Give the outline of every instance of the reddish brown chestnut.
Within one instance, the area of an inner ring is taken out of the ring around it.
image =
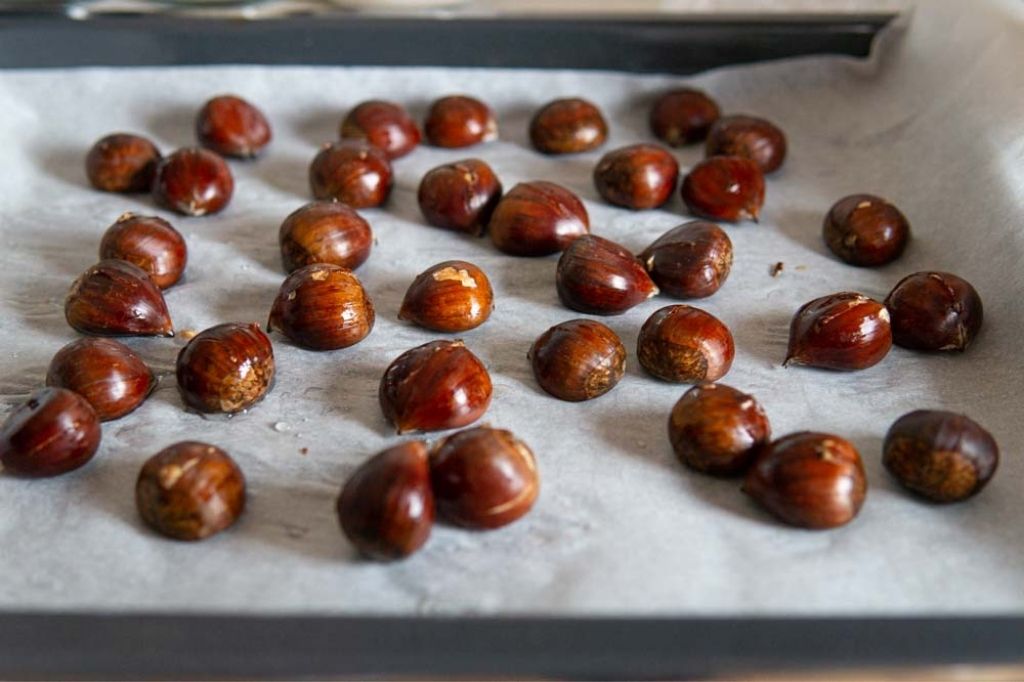
[[[430,225],[476,236],[481,235],[501,197],[502,185],[489,165],[478,159],[466,159],[437,167],[425,174],[418,188],[418,203],[424,217]]]
[[[25,403],[14,410],[0,428],[0,464],[7,472],[26,477],[46,477],[59,475],[81,467],[93,457],[101,441],[101,426],[96,413],[85,398],[65,388],[44,388],[33,394]]]
[[[658,289],[636,257],[623,247],[609,240],[593,235],[585,235],[572,242],[559,259],[556,271],[556,285],[559,296],[564,305],[574,310],[591,314],[611,315],[620,314],[657,294]]]
[[[964,279],[950,273],[936,272],[917,272],[902,279],[887,297],[885,303],[891,317],[893,341],[902,347],[926,351],[964,351],[976,337],[982,325],[984,313],[981,299],[974,287]]]
[[[180,442],[161,451],[146,461],[139,474],[136,484],[136,507],[145,523],[160,534],[175,540],[196,541],[205,539],[233,525],[244,511],[246,496],[246,486],[243,473],[229,455],[219,448],[202,442]]]
[[[396,426],[398,433],[444,430],[468,425],[481,417],[490,404],[492,389],[491,379],[483,363],[459,341],[433,341],[405,352],[389,365],[380,383],[379,398],[385,417]]]
[[[498,135],[497,122],[491,109],[480,100],[466,96],[447,96],[433,102],[428,113],[424,128],[427,140],[434,146],[449,148],[460,148],[496,139]]]
[[[198,114],[195,125],[197,138],[200,144],[224,156],[243,158],[251,158],[260,154],[271,141],[272,131],[267,119],[257,107],[242,98],[232,95],[221,95],[213,98],[206,102]]]
[[[790,326],[789,349],[783,366],[791,364],[846,371],[868,368],[880,362],[890,350],[892,342],[889,314],[882,304],[858,293],[842,292],[812,300],[797,311]]]
[[[309,174],[311,189],[315,199],[338,201],[356,209],[380,206],[387,200],[393,185],[393,173],[388,157],[379,149],[364,143],[351,141],[324,145],[311,163]]]
[[[411,152],[420,142],[421,134],[417,125],[403,107],[390,101],[370,100],[359,104],[348,112],[341,124],[340,131],[340,138],[362,140],[379,149],[390,159],[401,157]]]
[[[543,390],[557,398],[568,401],[584,401],[599,397],[612,389],[622,378],[625,370],[626,350],[616,333],[600,322],[586,319],[574,319],[553,326],[537,338],[528,355],[535,378]]]
[[[159,288],[166,289],[179,281],[187,265],[187,248],[184,238],[169,222],[157,216],[142,216],[128,212],[119,217],[117,221],[107,229],[102,238],[99,251],[99,259],[118,259],[133,263],[145,271]]]
[[[335,201],[315,201],[307,204],[290,214],[283,222],[278,233],[284,270],[290,273],[304,266],[316,263],[327,263],[354,270],[364,263],[369,257],[373,243],[373,234],[369,223],[350,207]]]
[[[110,192],[133,193],[149,192],[162,154],[149,139],[136,135],[124,133],[117,133],[106,136],[95,143],[86,156],[85,167],[90,184],[97,189]]]
[[[133,411],[149,396],[156,384],[155,378],[142,359],[125,345],[111,339],[97,338],[82,338],[68,344],[59,350],[51,360],[46,378],[46,386],[66,388],[77,393],[86,399],[95,410],[98,418],[103,421],[119,418]]]
[[[726,385],[710,383],[693,387],[684,394],[672,409],[668,429],[673,450],[682,463],[700,472],[721,476],[730,476],[742,473],[747,469],[758,449],[768,443],[771,433],[769,421],[762,407],[754,397]]]
[[[197,148],[186,148],[176,151],[161,161],[157,169],[152,191],[154,199],[159,205],[187,216],[199,216],[219,212],[227,206],[233,194],[234,184],[231,172],[226,162],[217,154],[209,150]]]
[[[593,178],[596,189],[603,198],[611,204],[635,210],[658,208],[669,200],[675,188],[678,178],[679,166],[673,155],[660,146],[649,144],[636,144],[614,150],[604,155],[594,169]]]
[[[518,256],[543,256],[562,251],[577,238],[589,233],[589,217],[583,204],[575,194],[557,184],[543,181],[518,183],[501,199],[494,211],[488,226],[488,231],[495,246],[503,252]]]
[[[650,112],[649,121],[652,133],[666,143],[674,147],[695,143],[705,139],[711,126],[719,117],[720,111],[716,102],[702,91],[688,88],[680,88],[666,93],[657,99]]]
[[[902,416],[889,428],[883,447],[883,464],[906,488],[934,502],[947,503],[962,501],[980,492],[997,470],[999,458],[998,446],[989,432],[968,417],[948,411],[930,410],[918,410]]]
[[[272,344],[257,324],[226,323],[209,328],[192,338],[179,354],[177,360],[177,380],[180,392],[185,403],[202,412],[213,413],[234,413],[247,409],[263,398],[272,384],[275,368]]]
[[[909,240],[910,228],[908,221],[897,208],[882,198],[867,194],[855,194],[844,198],[835,203],[826,215],[823,224],[823,234],[826,244],[834,254],[847,263],[858,266],[879,266],[896,260],[903,252]]]
[[[337,501],[337,514],[342,530],[350,541],[363,555],[376,560],[387,561],[408,557],[421,547],[429,538],[435,515],[434,495],[431,487],[427,448],[423,441],[415,440],[392,447],[374,456],[358,467],[345,484]]]
[[[146,272],[134,264],[121,260],[109,259],[100,262],[87,270],[72,284],[65,302],[65,315],[70,326],[81,333],[108,336],[131,335],[173,336],[173,326],[163,295]]]
[[[763,174],[755,162],[739,157],[720,156],[706,159],[693,167],[682,183],[681,195],[690,212],[699,217],[734,222],[748,219],[756,222],[764,201],[765,189]]]
[[[707,157],[720,156],[736,156],[749,159],[757,163],[763,173],[768,174],[778,169],[785,160],[787,149],[786,137],[780,128],[769,121],[762,118],[746,115],[730,115],[719,118],[711,127],[707,137],[706,150]]]
[[[369,334],[375,322],[374,308],[359,280],[350,270],[335,265],[320,263],[305,266],[290,274],[283,283],[270,313],[267,329],[281,331],[298,345],[314,350],[328,350],[344,348],[356,344]]]
[[[703,298],[714,294],[726,280],[730,272],[733,259],[733,245],[726,232],[714,223],[699,221],[693,221],[678,226],[665,233],[640,254],[640,259],[661,292],[680,299]]]
[[[540,108],[533,117],[529,125],[529,133],[532,145],[539,151],[546,154],[565,154],[586,152],[595,149],[603,144],[607,138],[608,126],[598,107],[587,100],[576,98],[554,100]]]
[[[493,292],[488,278],[479,267],[464,261],[445,261],[431,267],[416,277],[407,291],[398,316],[400,320],[407,320],[427,329],[447,333],[465,331],[478,327],[488,319],[493,308]]]
[[[431,478],[439,514],[447,521],[468,528],[481,530],[492,529],[507,525],[522,517],[531,509],[539,494],[539,478],[533,452],[509,431],[485,427],[477,427],[459,432],[444,439],[430,453]]]
[[[665,307],[653,313],[644,324],[639,334],[637,351],[640,364],[652,375],[665,381],[685,383],[714,382],[724,376],[730,369],[735,355],[735,348],[733,338],[727,326],[711,314],[694,307],[680,304]]]

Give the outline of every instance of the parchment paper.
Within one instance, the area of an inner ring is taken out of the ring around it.
[[[0,73],[0,239],[0,394],[9,409],[40,384],[52,353],[76,336],[63,320],[62,299],[75,276],[94,262],[101,232],[125,210],[166,215],[186,235],[191,253],[186,282],[166,293],[177,328],[199,330],[223,321],[264,321],[283,276],[275,238],[282,218],[309,199],[305,173],[318,144],[331,138],[348,107],[370,96],[396,99],[422,117],[427,101],[450,92],[472,92],[499,111],[502,141],[462,152],[423,148],[396,163],[397,185],[386,209],[365,211],[379,242],[359,274],[377,305],[378,325],[365,343],[328,354],[300,350],[275,334],[279,379],[271,395],[251,412],[231,419],[205,419],[184,410],[170,371],[183,340],[132,340],[163,377],[159,390],[135,414],[105,425],[102,449],[89,467],[53,480],[28,481],[0,475],[0,609],[285,611],[326,613],[777,614],[1017,612],[1024,608],[1024,530],[1021,381],[1024,166],[1024,34],[1020,4],[950,2],[923,3],[907,32],[889,35],[873,63],[822,57],[720,70],[684,81],[709,90],[729,112],[754,112],[781,123],[792,145],[784,169],[770,178],[762,223],[727,227],[737,249],[733,273],[719,294],[698,304],[729,323],[739,350],[727,381],[762,400],[778,435],[803,428],[829,431],[852,439],[865,458],[871,489],[859,519],[839,531],[811,532],[782,527],[739,492],[739,484],[696,475],[675,462],[665,434],[668,411],[686,388],[646,377],[633,356],[638,328],[655,309],[675,302],[662,296],[608,322],[631,352],[626,379],[607,396],[584,405],[559,402],[537,389],[525,356],[534,338],[551,325],[580,315],[559,305],[553,283],[556,259],[517,259],[498,254],[488,241],[459,237],[422,224],[414,194],[422,173],[443,162],[476,155],[491,163],[507,187],[529,178],[559,181],[584,197],[595,231],[637,250],[687,217],[677,196],[664,210],[635,213],[603,205],[591,184],[591,170],[603,151],[649,138],[645,117],[652,98],[679,78],[601,73],[439,69],[277,68],[78,69]],[[462,336],[491,369],[496,391],[486,422],[513,430],[536,450],[542,477],[542,496],[530,516],[500,532],[472,533],[438,526],[425,550],[402,564],[361,562],[339,532],[332,507],[341,484],[357,464],[395,441],[377,406],[377,384],[386,365],[401,352],[438,336],[398,322],[395,315],[411,278],[435,262],[453,258],[469,259],[485,269],[496,288],[497,310],[486,325]],[[850,288],[881,299],[901,276],[922,269],[952,270],[975,283],[986,304],[986,328],[965,356],[915,354],[895,347],[883,363],[865,372],[837,373],[781,367],[791,314],[810,298]],[[193,142],[192,116],[206,97],[233,91],[261,105],[273,121],[276,138],[265,159],[233,164],[237,194],[223,215],[192,220],[157,211],[147,198],[102,194],[87,187],[81,163],[92,141],[115,129],[147,133],[166,151]],[[232,452],[250,480],[250,509],[236,528],[200,545],[168,542],[142,527],[134,509],[133,486],[142,461],[182,438],[207,440]],[[889,424],[907,410],[926,407],[966,411],[990,429],[1002,446],[1003,463],[987,491],[967,504],[941,507],[923,503],[900,490],[880,465],[880,443]],[[882,269],[856,269],[836,261],[821,244],[820,219],[836,198],[859,191],[882,193],[901,207],[913,223],[914,240],[904,258]],[[525,131],[530,112],[552,97],[583,94],[600,104],[612,120],[610,141],[602,151],[554,160],[529,150]],[[684,169],[702,156],[694,147],[677,152]],[[768,269],[781,260],[786,270],[774,279]]]

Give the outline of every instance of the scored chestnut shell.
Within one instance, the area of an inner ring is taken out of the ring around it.
[[[649,317],[641,329],[638,339],[637,353],[640,365],[652,375],[665,381],[686,383],[713,382],[725,375],[731,367],[735,353],[735,345],[730,331],[726,325],[709,313],[698,308],[679,304],[661,308]]]
[[[670,441],[675,453],[682,463],[700,472],[720,476],[738,475],[746,470],[760,448],[769,442],[771,430],[769,421],[761,405],[753,396],[726,385],[710,383],[693,387],[682,396],[672,409],[668,428]]]
[[[116,259],[128,261],[138,266],[146,272],[157,286],[165,290],[179,281],[187,265],[187,247],[184,238],[169,222],[157,216],[142,216],[128,212],[121,216],[107,230],[102,237],[99,250],[99,259]]]
[[[731,270],[733,259],[733,245],[726,232],[713,222],[691,221],[671,229],[648,246],[639,256],[649,274],[661,292],[680,299],[703,298],[714,294],[726,280]]]
[[[100,444],[101,428],[98,416],[87,400],[78,394],[64,388],[48,387],[37,391],[23,404],[15,409],[0,427],[0,463],[5,471],[24,477],[47,477],[59,475],[81,467],[92,459]]]
[[[657,294],[659,290],[636,257],[623,247],[609,240],[593,235],[585,235],[572,242],[559,259],[556,271],[556,287],[562,303],[573,310],[591,314],[611,315],[620,314]]]
[[[247,409],[263,398],[272,385],[275,371],[275,365],[271,341],[256,324],[226,323],[206,329],[191,339],[178,355],[176,371],[179,390],[185,403],[201,412],[212,413],[235,413]]]
[[[219,212],[227,206],[233,195],[234,181],[227,163],[216,153],[206,149],[196,148],[184,148],[176,151],[159,163],[152,189],[154,200],[161,206],[187,216],[200,216]]]
[[[155,144],[145,137],[126,133],[115,133],[102,138],[93,145],[86,156],[85,167],[88,180],[93,187],[102,191],[126,193],[140,193],[150,191],[161,155]]]
[[[493,309],[493,292],[486,274],[474,264],[464,261],[452,260],[434,265],[416,277],[406,293],[398,316],[400,320],[407,320],[427,329],[447,333],[465,331],[478,327],[488,319]]]
[[[946,503],[962,501],[978,493],[989,481],[997,469],[999,458],[998,446],[989,432],[967,416],[947,411],[933,410],[917,410],[901,416],[890,428],[883,444],[883,464],[904,487],[935,502]]]
[[[574,319],[553,326],[536,339],[528,355],[535,378],[543,390],[557,398],[568,401],[584,401],[599,397],[612,389],[622,378],[625,372],[626,350],[617,334],[602,323],[587,319]]]
[[[134,264],[121,260],[110,259],[101,261],[87,270],[72,284],[65,302],[65,316],[70,326],[79,332],[104,336],[135,335],[158,336],[173,336],[173,325],[162,293],[146,272]]]
[[[734,222],[748,219],[757,222],[764,201],[765,187],[763,173],[755,162],[740,157],[716,156],[704,160],[693,167],[684,179],[681,188],[681,195],[690,212],[699,217]]]
[[[489,165],[480,159],[465,159],[433,168],[426,173],[419,184],[417,196],[420,209],[427,222],[436,227],[478,236],[482,234],[501,198],[502,185]]]
[[[136,506],[141,517],[149,527],[168,538],[185,541],[203,540],[233,525],[243,513],[246,499],[246,485],[243,473],[231,457],[223,450],[207,443],[187,441],[174,444],[156,454],[146,461],[139,473],[136,484]]]
[[[708,132],[705,151],[707,156],[736,156],[749,159],[757,163],[763,173],[767,174],[775,171],[783,164],[787,151],[786,137],[780,128],[766,119],[747,115],[729,115],[720,118],[713,124]]]
[[[507,525],[522,517],[532,508],[539,494],[539,477],[533,452],[509,431],[485,427],[477,427],[453,434],[438,443],[430,454],[431,479],[439,515],[449,522],[468,528],[480,530],[492,529]]]
[[[563,250],[576,239],[589,233],[589,217],[584,205],[574,193],[557,184],[544,181],[518,183],[500,200],[492,215],[487,228],[493,242],[498,249],[507,254],[519,256],[546,256]]]
[[[280,226],[279,239],[283,266],[286,272],[290,273],[302,267],[316,263],[327,263],[355,270],[367,260],[371,251],[374,237],[369,223],[347,205],[334,201],[314,201],[303,206],[287,216]]]
[[[607,138],[608,128],[606,121],[597,106],[587,100],[579,98],[567,98],[553,100],[540,108],[534,115],[529,124],[529,133],[532,145],[539,151],[546,154],[564,154],[579,153],[595,149],[603,144]]]
[[[387,155],[379,149],[362,142],[326,143],[314,158],[309,169],[309,178],[312,193],[315,199],[339,201],[356,209],[381,206],[387,199],[393,186],[393,171]]]
[[[375,320],[374,307],[357,276],[347,269],[331,264],[320,263],[306,266],[290,274],[282,284],[270,314],[267,329],[280,331],[299,346],[314,350],[329,350],[349,347],[364,339],[372,330]]]
[[[976,337],[983,323],[984,312],[981,298],[969,282],[951,273],[937,272],[918,272],[905,277],[894,288],[884,302],[890,315],[894,343],[905,348],[926,351],[964,351]]]
[[[783,366],[794,364],[843,371],[864,369],[879,363],[891,349],[892,341],[889,313],[881,303],[855,292],[841,292],[812,300],[798,310],[790,324],[789,349]]]
[[[649,122],[651,130],[656,137],[673,147],[695,143],[705,139],[711,126],[719,117],[720,111],[716,102],[702,91],[688,88],[680,88],[666,93],[658,98],[650,111]]]
[[[337,501],[336,509],[340,525],[347,538],[363,555],[376,560],[387,561],[405,558],[423,546],[429,537],[435,516],[434,494],[431,487],[427,448],[423,441],[415,440],[389,448],[368,459],[355,470],[344,485]]]
[[[594,184],[600,195],[611,204],[635,210],[651,209],[661,206],[671,198],[678,179],[679,166],[673,155],[658,145],[648,144],[636,144],[614,150],[604,155],[595,167],[593,175]]]
[[[150,394],[157,384],[154,375],[141,358],[128,347],[112,339],[100,338],[82,338],[67,344],[54,355],[49,366],[46,378],[46,386],[65,388],[74,391],[86,399],[94,409],[99,419],[105,421],[119,418],[135,410]]]
[[[427,140],[434,146],[449,148],[460,148],[496,139],[498,135],[497,121],[492,110],[483,101],[467,96],[455,95],[440,98],[431,104],[424,127]]]
[[[894,261],[903,253],[910,237],[910,224],[896,207],[882,198],[868,194],[856,194],[842,198],[832,206],[824,218],[823,227],[823,237],[828,247],[835,255],[848,264],[859,266],[878,266]]]
[[[395,103],[379,100],[369,100],[359,104],[349,111],[341,123],[339,134],[342,139],[355,139],[362,140],[379,149],[391,160],[409,154],[421,141],[421,133],[416,123],[403,107]]]
[[[379,399],[384,415],[396,428],[399,434],[414,431],[435,431],[465,426],[479,419],[489,406],[492,392],[491,379],[483,363],[459,341],[440,340],[427,343],[405,352],[389,365],[382,378],[379,389]]]
[[[272,131],[269,123],[263,113],[253,104],[240,97],[232,95],[221,95],[208,100],[198,113],[195,124],[197,139],[201,145],[212,150],[221,155],[245,159],[258,156],[272,140]]]

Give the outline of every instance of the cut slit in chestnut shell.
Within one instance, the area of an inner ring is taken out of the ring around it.
[[[100,262],[87,270],[72,284],[65,302],[65,316],[70,326],[81,333],[105,336],[173,336],[173,325],[162,293],[147,273],[134,264],[122,260],[108,259]]]
[[[0,426],[0,464],[6,472],[25,477],[48,477],[62,474],[83,466],[95,455],[101,440],[101,428],[98,416],[87,400],[75,392],[63,388],[49,387],[35,392],[25,403],[15,409]]]
[[[105,421],[124,417],[142,404],[156,386],[156,378],[140,357],[126,346],[112,339],[88,337],[71,342],[59,350],[52,359],[47,372],[46,385],[65,388],[74,391],[86,399],[95,410],[99,419]]]
[[[272,385],[275,369],[272,344],[257,324],[225,323],[205,330],[191,339],[178,355],[176,371],[179,389],[185,403],[202,412],[211,413],[235,413],[247,409],[263,398]]]
[[[117,259],[131,262],[145,271],[159,288],[165,289],[179,282],[187,263],[187,248],[184,238],[169,222],[157,216],[141,216],[129,212],[122,215],[103,235],[99,251],[99,259]]]

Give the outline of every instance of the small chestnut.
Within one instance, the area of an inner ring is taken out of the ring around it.
[[[771,434],[770,423],[760,403],[752,396],[726,385],[710,383],[693,387],[682,396],[672,409],[668,428],[670,441],[675,453],[682,463],[698,471],[719,476],[729,476],[743,473],[749,466],[759,448],[767,444]]]
[[[891,349],[892,341],[889,313],[881,303],[855,292],[842,292],[811,300],[798,310],[790,324],[789,347],[784,366],[794,364],[843,371],[864,369],[879,363]]]
[[[571,309],[590,314],[613,315],[620,314],[657,294],[658,289],[636,257],[623,247],[609,240],[593,235],[585,235],[572,242],[559,259],[556,271],[556,286],[560,300]]]
[[[232,458],[220,448],[201,442],[186,441],[175,444],[159,452],[147,460],[140,471],[136,484],[136,506],[141,517],[149,527],[168,538],[185,541],[203,540],[233,525],[244,511],[246,499],[246,485],[244,475]]]
[[[184,148],[176,151],[162,160],[158,165],[152,191],[154,199],[159,205],[187,216],[200,216],[219,212],[228,205],[234,190],[234,181],[227,163],[216,153],[206,149],[196,148]]]
[[[280,331],[299,346],[314,350],[329,350],[349,347],[364,339],[372,330],[375,320],[374,307],[356,275],[346,268],[326,263],[317,263],[300,268],[289,275],[281,286],[270,313],[267,329]]]
[[[693,167],[684,179],[681,188],[681,196],[688,209],[696,216],[716,220],[735,222],[748,219],[757,222],[764,201],[765,187],[763,173],[756,163],[748,159],[731,156],[716,156],[704,160]]]
[[[728,327],[717,318],[703,310],[687,305],[678,304],[661,308],[650,316],[641,329],[638,339],[637,351],[640,364],[650,374],[665,381],[681,383],[715,382],[730,370],[735,354],[735,347],[732,335]]]
[[[466,96],[453,95],[440,98],[431,104],[425,123],[424,129],[427,140],[434,146],[449,148],[460,148],[496,139],[498,135],[497,121],[492,110],[480,100]]]
[[[129,212],[119,217],[115,223],[109,227],[102,237],[99,250],[99,259],[118,259],[133,263],[145,271],[159,288],[166,289],[179,281],[187,265],[187,248],[184,238],[169,222],[157,216],[142,216]]]
[[[12,412],[0,427],[0,464],[7,471],[16,475],[28,477],[47,477],[59,475],[81,467],[93,457],[99,446],[101,438],[101,428],[98,416],[87,400],[75,392],[63,388],[49,387],[35,392],[27,401]]]
[[[892,290],[885,301],[891,320],[893,340],[898,346],[921,351],[964,351],[976,337],[982,325],[984,314],[981,298],[969,282],[951,273],[937,272],[918,272],[905,277]]]
[[[593,171],[593,181],[598,192],[609,203],[634,210],[652,209],[664,205],[671,197],[678,179],[679,167],[673,155],[658,145],[646,144],[636,144],[617,149],[607,153],[600,160]]]
[[[271,127],[262,112],[254,105],[238,96],[230,95],[221,95],[208,100],[197,115],[195,124],[197,139],[201,145],[221,155],[239,158],[251,158],[260,154],[270,142],[272,137]]]
[[[501,198],[502,190],[501,183],[489,165],[478,159],[465,159],[437,167],[427,172],[420,182],[417,195],[419,207],[426,221],[433,226],[477,236],[481,236]]]
[[[859,266],[880,266],[896,260],[904,251],[910,236],[910,224],[897,208],[882,198],[867,194],[855,194],[841,199],[832,206],[824,218],[823,234],[826,244],[835,255],[848,264]]]
[[[247,409],[263,398],[272,384],[275,368],[272,344],[257,324],[225,323],[202,331],[190,340],[177,357],[176,373],[179,390],[185,403],[202,412],[211,413],[234,413]]]
[[[574,319],[553,326],[536,339],[528,355],[535,378],[543,390],[561,400],[577,402],[596,398],[610,391],[622,378],[625,372],[626,350],[617,334],[602,323],[587,319]]]
[[[150,191],[161,155],[156,145],[146,138],[136,135],[124,133],[116,133],[104,137],[95,143],[86,156],[85,167],[90,184],[97,189],[108,192],[139,193]]]
[[[650,111],[649,122],[651,130],[656,137],[673,147],[695,143],[705,139],[711,126],[719,117],[720,111],[716,102],[702,91],[688,88],[680,88],[666,93],[658,98]]]
[[[750,159],[756,163],[765,175],[778,169],[785,160],[787,149],[786,137],[780,128],[766,119],[747,115],[729,115],[720,118],[712,125],[708,133],[705,152],[707,157],[720,156],[736,156]]]
[[[46,378],[46,386],[65,388],[74,391],[87,400],[94,409],[99,419],[105,421],[119,418],[131,412],[144,402],[156,385],[156,379],[142,359],[128,347],[112,339],[100,338],[82,338],[67,344],[56,353],[50,363]]]
[[[501,199],[494,210],[487,228],[494,245],[505,253],[518,256],[540,256],[549,255],[563,250],[577,238],[589,233],[589,216],[582,202],[574,193],[557,184],[543,181],[518,183]]]
[[[445,261],[431,267],[416,277],[406,293],[398,316],[400,320],[407,320],[427,329],[446,333],[466,331],[478,327],[488,319],[493,308],[493,292],[487,276],[479,267],[464,261]]]
[[[286,272],[290,273],[302,267],[316,263],[327,263],[355,270],[368,259],[373,243],[373,234],[369,223],[350,207],[336,201],[314,201],[303,206],[287,216],[280,226],[279,239],[283,266]]]
[[[597,148],[605,142],[608,132],[608,126],[598,107],[589,101],[579,98],[567,98],[553,100],[540,108],[534,115],[529,124],[529,133],[532,145],[539,151],[546,154],[566,154],[586,152]]]
[[[392,168],[387,156],[383,151],[366,143],[349,141],[324,145],[312,161],[309,171],[309,176],[312,193],[315,199],[338,201],[356,209],[381,206],[390,194],[393,184]]]
[[[340,138],[364,140],[369,144],[379,149],[391,160],[409,154],[421,141],[421,133],[416,123],[403,107],[390,101],[370,100],[359,104],[349,111],[340,125]]]
[[[714,223],[702,221],[691,221],[671,229],[656,240],[640,254],[640,259],[661,292],[680,299],[703,298],[714,294],[726,280],[730,272],[733,260],[733,245],[726,232]]]
[[[128,335],[173,336],[173,325],[162,293],[146,272],[134,264],[123,260],[108,259],[99,262],[80,275],[72,285],[65,301],[65,316],[70,326],[81,333],[108,336]]]

